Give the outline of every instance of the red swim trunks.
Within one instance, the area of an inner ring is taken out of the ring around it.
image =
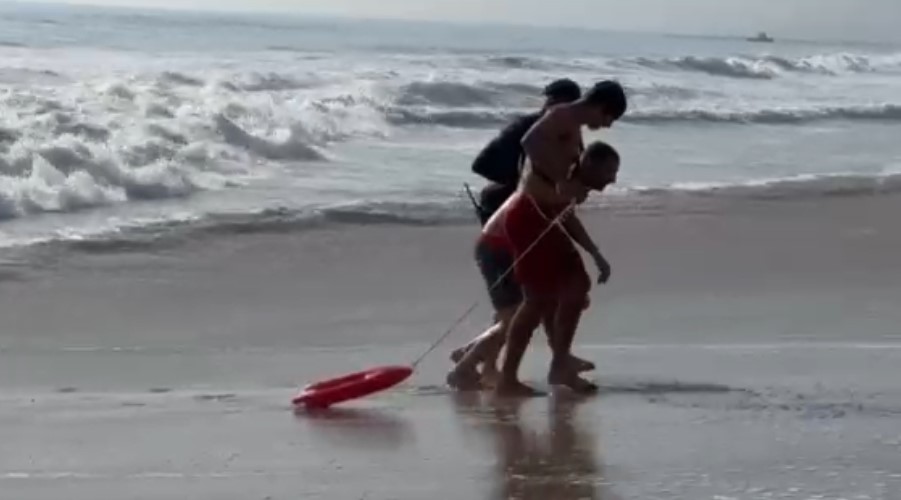
[[[538,205],[528,196],[517,192],[505,207],[503,225],[507,242],[515,257],[519,259],[515,266],[515,277],[528,295],[556,295],[566,286],[572,283],[574,278],[587,276],[580,254],[567,234],[556,223],[545,235],[541,236],[556,217],[566,209],[566,205]]]

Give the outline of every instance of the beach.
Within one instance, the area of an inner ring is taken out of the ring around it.
[[[792,39],[753,45],[744,38],[504,26],[334,19],[2,3],[0,18],[0,499],[256,499],[401,500],[442,499],[769,500],[898,500],[901,496],[901,392],[896,379],[901,355],[901,240],[896,215],[901,207],[901,144],[897,140],[901,49],[894,45]],[[453,392],[445,384],[450,352],[487,328],[493,315],[472,255],[479,227],[463,187],[485,185],[470,169],[475,154],[513,117],[540,109],[544,85],[565,76],[586,88],[599,79],[616,78],[626,89],[630,108],[611,129],[584,132],[585,141],[605,140],[623,159],[616,185],[590,198],[578,213],[614,268],[610,283],[595,286],[576,338],[575,353],[595,362],[599,395],[581,399],[546,384],[549,353],[543,334],[537,332],[521,370],[523,380],[550,394],[527,400],[497,399],[489,392]],[[462,320],[400,386],[326,411],[296,411],[290,400],[308,383],[378,366],[412,364],[462,316]]]
[[[613,264],[612,283],[596,289],[577,338],[577,352],[597,362],[601,395],[580,400],[564,392],[523,402],[497,401],[488,394],[450,392],[443,384],[448,352],[487,325],[490,313],[470,255],[476,224],[413,228],[396,226],[205,236],[180,245],[158,241],[142,247],[46,249],[7,266],[0,304],[5,316],[2,366],[2,498],[49,498],[64,490],[72,498],[423,498],[549,498],[583,498],[892,499],[901,492],[899,465],[901,398],[894,376],[901,352],[897,328],[901,267],[895,261],[899,243],[892,216],[901,198],[885,196],[820,202],[746,203],[709,211],[625,216],[590,212],[583,215]],[[301,385],[333,375],[384,364],[408,364],[476,299],[484,304],[397,389],[323,413],[295,414],[289,402]],[[542,386],[548,351],[538,336],[523,368],[523,378]]]

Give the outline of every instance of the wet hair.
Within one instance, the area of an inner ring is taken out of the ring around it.
[[[620,156],[616,149],[607,143],[600,141],[594,141],[586,147],[583,153],[583,157],[595,164],[611,162],[618,165],[620,161]]]
[[[599,106],[603,106],[606,112],[610,114],[615,120],[620,118],[624,115],[627,108],[627,99],[623,88],[618,82],[610,80],[606,80],[597,83],[584,94],[583,101],[589,104]]]
[[[550,101],[561,103],[567,103],[576,101],[581,98],[582,94],[580,86],[572,80],[567,78],[563,78],[554,81],[547,85],[543,90],[543,95]]]
[[[593,189],[601,189],[610,182],[611,173],[615,174],[619,170],[620,156],[616,149],[604,142],[600,141],[595,141],[587,146],[582,155],[582,159],[573,173],[578,176],[581,181]],[[591,168],[585,168],[586,159]]]

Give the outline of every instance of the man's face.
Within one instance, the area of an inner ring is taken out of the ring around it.
[[[588,113],[586,126],[591,130],[597,130],[603,128],[607,128],[611,127],[615,119],[606,109],[605,106],[591,106]]]
[[[580,183],[586,186],[586,190],[584,198],[580,200],[580,204],[586,198],[589,190],[594,190],[598,192],[602,192],[610,185],[616,183],[619,166],[619,162],[614,159],[608,159],[600,164],[593,164],[587,159],[583,159],[581,172],[580,177]]]
[[[581,204],[585,202],[591,190],[587,185],[580,181],[578,184],[578,189],[576,193],[575,200],[576,204]]]

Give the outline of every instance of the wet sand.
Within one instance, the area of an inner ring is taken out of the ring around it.
[[[485,326],[491,312],[484,305],[397,390],[322,415],[294,414],[288,403],[297,387],[311,380],[372,365],[410,362],[484,291],[470,257],[475,226],[399,227],[389,225],[289,233],[262,232],[124,247],[52,247],[4,256],[0,301],[0,498],[317,498],[340,499],[502,498],[701,499],[901,499],[901,391],[896,384],[901,358],[901,268],[896,196],[811,202],[752,202],[662,214],[586,215],[586,220],[614,265],[614,282],[593,292],[593,305],[577,337],[578,352],[598,362],[602,395],[579,401],[561,394],[515,404],[477,395],[456,395],[441,386],[448,352]],[[523,368],[524,378],[541,385],[548,353],[537,341]]]
[[[627,366],[644,366],[671,358],[670,376],[655,381],[645,374],[608,378],[601,396],[580,400],[564,393],[534,400],[500,401],[477,393],[453,394],[435,387],[407,387],[373,400],[318,414],[292,414],[281,391],[61,394],[4,399],[2,407],[0,498],[154,498],[247,498],[412,499],[423,498],[545,499],[822,498],[893,499],[901,492],[899,394],[874,392],[865,384],[848,389],[848,378],[820,378],[831,369],[814,369],[822,361],[842,360],[842,374],[891,376],[901,360],[900,350],[835,349],[806,354],[796,349],[723,349],[691,354],[652,349],[642,351],[592,350],[590,354],[609,360],[605,372],[620,372]],[[742,385],[694,383],[681,363],[727,371],[728,382],[767,369],[768,377]],[[842,389],[787,389],[800,378],[791,371],[803,369],[825,387],[836,381]],[[794,367],[775,374],[773,366]]]

